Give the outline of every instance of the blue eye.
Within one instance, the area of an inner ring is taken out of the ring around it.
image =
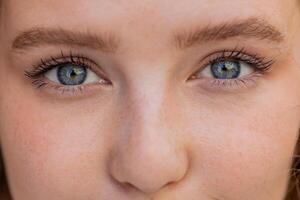
[[[213,63],[210,68],[211,70],[211,72],[214,78],[221,79],[233,79],[237,78],[240,74],[241,70],[241,66],[239,62],[233,61],[218,61],[220,62]]]
[[[79,66],[75,66],[72,64],[68,64],[58,67],[57,72],[57,77],[60,83],[64,85],[79,85],[83,83],[86,79],[87,75],[87,71],[85,67]]]
[[[45,73],[45,77],[54,82],[63,85],[72,86],[85,84],[90,83],[102,82],[106,82],[105,80],[101,78],[96,74],[92,71],[86,67],[79,65],[71,63],[64,63],[66,64],[61,64]]]
[[[208,65],[201,71],[197,74],[197,78],[199,76],[210,77],[216,79],[236,79],[250,74],[254,72],[255,70],[256,69],[249,64],[245,62],[236,60],[222,60],[220,61],[215,61]]]

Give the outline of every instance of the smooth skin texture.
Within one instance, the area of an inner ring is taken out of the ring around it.
[[[300,14],[297,0],[187,0],[183,1],[175,0],[133,0],[129,2],[124,0],[25,0],[4,0],[2,4],[0,32],[0,96],[0,141],[11,194],[14,200],[201,200],[283,200],[286,192],[293,153],[298,135],[300,116],[300,58]],[[224,49],[240,49],[275,61],[270,70],[257,78],[232,86],[212,86],[209,78],[190,79],[196,71],[204,69],[201,59]],[[52,83],[38,89],[23,72],[30,70],[43,59],[60,56],[62,52],[68,57],[69,52],[87,57],[95,64],[93,69],[96,74],[111,81],[112,85],[94,84],[86,85],[79,90],[65,89]],[[245,21],[266,23],[273,29],[266,29],[265,35],[241,33],[235,35],[231,33],[219,38],[205,39],[185,46],[175,45],[174,35],[226,24],[234,24]],[[112,43],[109,47],[88,38],[76,39],[88,33],[95,38],[101,36]],[[68,37],[61,40],[61,36]]]

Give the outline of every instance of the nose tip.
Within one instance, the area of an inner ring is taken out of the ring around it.
[[[146,194],[151,194],[155,193],[169,185],[175,184],[181,180],[185,176],[186,172],[185,161],[181,162],[175,166],[171,164],[164,163],[163,159],[159,164],[155,165],[150,161],[144,160],[133,162],[131,166],[128,160],[126,163],[128,165],[123,165],[118,162],[114,162],[112,167],[111,174],[114,180],[115,180],[119,183],[124,186],[130,187],[140,191]]]
[[[110,174],[114,180],[123,186],[128,186],[146,194],[151,194],[156,193],[169,185],[174,185],[184,178],[187,172],[188,166],[188,160],[186,155],[184,151],[175,151],[167,147],[162,147],[161,143],[157,145],[161,148],[155,148],[155,146],[150,147],[148,146],[143,146],[143,144],[129,148],[128,147],[121,152],[115,154],[111,158],[110,167]]]

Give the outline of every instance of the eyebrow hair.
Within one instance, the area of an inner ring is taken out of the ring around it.
[[[68,45],[73,46],[86,47],[100,50],[104,52],[110,53],[114,53],[118,47],[118,43],[116,39],[113,35],[109,34],[103,35],[93,35],[89,33],[75,32],[67,30],[61,29],[41,28],[37,27],[23,32],[18,35],[14,40],[12,44],[12,49],[24,50],[28,48],[36,47],[48,44],[53,45]]]
[[[208,26],[202,29],[191,32],[186,32],[180,33],[175,35],[174,39],[175,45],[181,49],[187,48],[203,42],[206,42],[220,40],[225,40],[230,38],[237,37],[253,38],[261,40],[267,40],[278,43],[283,42],[284,38],[283,34],[272,25],[266,21],[262,19],[254,18],[249,18],[249,19],[227,23],[220,24],[215,26]]]

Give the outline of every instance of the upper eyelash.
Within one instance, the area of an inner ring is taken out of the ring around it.
[[[231,50],[225,49],[221,51],[215,52],[212,54],[210,54],[204,58],[204,59],[211,56],[216,56],[214,58],[210,58],[208,62],[204,66],[212,65],[216,62],[218,62],[226,60],[233,60],[245,62],[253,67],[257,70],[264,72],[268,71],[275,62],[275,60],[273,59],[268,59],[264,57],[262,57],[257,54],[251,54],[247,52],[243,48],[241,49],[237,49]],[[221,53],[221,55],[217,55],[215,54]]]
[[[264,72],[268,71],[275,62],[275,60],[273,59],[268,59],[265,57],[260,56],[257,54],[253,54],[249,53],[243,48],[241,49],[227,50],[223,50],[221,56],[220,56],[216,59],[208,61],[212,64],[218,61],[222,61],[227,59],[231,59],[244,62],[250,65],[256,69],[262,72]],[[226,53],[231,53],[228,55],[226,55]]]
[[[84,56],[79,54],[75,54],[75,56],[71,51],[68,56],[61,52],[61,55],[56,57],[51,56],[50,58],[44,60],[43,58],[41,59],[39,64],[34,66],[34,69],[29,71],[25,71],[24,75],[30,78],[35,79],[36,79],[48,71],[60,65],[66,64],[67,63],[71,63],[76,64],[89,68],[91,68],[91,64],[96,64],[91,60],[89,59]]]

